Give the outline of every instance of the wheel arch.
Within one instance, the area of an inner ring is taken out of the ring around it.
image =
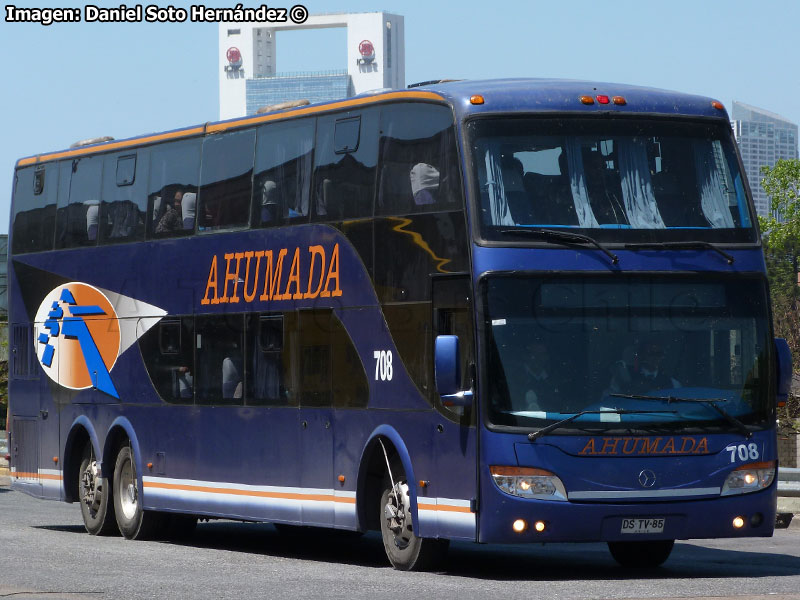
[[[95,428],[85,415],[81,415],[74,420],[71,426],[65,442],[63,454],[63,472],[64,502],[75,502],[79,500],[78,483],[78,475],[83,454],[83,450],[87,443],[91,443],[96,456],[102,456],[100,452],[100,445]]]
[[[129,445],[133,454],[136,471],[139,475],[137,484],[139,497],[143,499],[142,480],[141,474],[143,474],[139,441],[135,433],[133,426],[127,418],[120,416],[115,419],[110,426],[105,442],[103,456],[102,471],[105,477],[113,477],[113,473],[119,449],[124,445]]]
[[[400,434],[390,425],[381,425],[373,430],[362,449],[356,488],[356,510],[357,528],[361,531],[379,528],[378,512],[368,510],[379,503],[382,490],[383,476],[386,471],[386,461],[381,444],[383,442],[390,461],[396,457],[402,464],[409,486],[414,532],[418,534],[417,503],[417,489],[413,468],[408,449]]]

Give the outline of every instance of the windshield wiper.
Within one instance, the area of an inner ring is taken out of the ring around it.
[[[588,410],[582,411],[562,420],[556,422],[537,431],[528,434],[528,439],[532,442],[541,437],[569,423],[586,414],[604,414],[608,413],[621,415],[626,414],[651,414],[678,413],[674,410],[651,410],[619,409],[609,409],[600,410]]]
[[[519,228],[517,229],[508,229],[498,230],[502,234],[521,235],[531,237],[535,237],[552,242],[569,244],[573,243],[582,244],[589,244],[594,246],[600,250],[611,259],[612,264],[617,264],[619,261],[618,256],[610,251],[594,239],[587,235],[566,231],[561,231],[543,228]]]
[[[627,394],[613,393],[608,396],[653,401],[661,401],[669,404],[674,402],[695,403],[700,403],[710,407],[714,410],[744,435],[747,440],[753,435],[743,423],[716,403],[723,402],[727,402],[729,399],[719,398],[711,398],[707,399],[697,398],[686,398],[671,396],[653,396],[633,394]]]
[[[706,241],[670,241],[666,242],[653,242],[631,243],[625,244],[625,249],[649,249],[670,248],[689,249],[706,248],[716,252],[725,258],[728,264],[732,265],[735,259],[732,255],[724,251],[714,244]]]

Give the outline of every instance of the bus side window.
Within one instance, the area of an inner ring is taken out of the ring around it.
[[[69,176],[62,167],[59,187],[66,186],[59,192],[57,220],[56,248],[67,248],[96,245],[98,236],[100,196],[103,159],[100,155],[73,159],[62,164],[69,165]]]
[[[192,317],[167,317],[147,331],[139,340],[139,346],[147,370],[156,391],[165,402],[180,404],[192,404],[194,396],[195,376],[193,340],[194,336],[194,325]]]
[[[459,209],[463,206],[453,114],[448,107],[423,104],[403,104],[384,107],[381,115],[380,150],[380,161],[376,215],[403,215],[413,213]]]
[[[203,143],[201,175],[200,202],[197,215],[199,219],[198,231],[246,227],[249,223],[255,139],[256,135],[255,128],[224,134],[207,136]],[[192,229],[195,223],[186,221],[185,226]],[[191,217],[184,215],[185,219]]]
[[[242,405],[244,401],[244,315],[214,315],[210,316],[197,317],[195,323],[195,346],[197,371],[196,380],[196,404],[227,405]]]
[[[312,156],[314,144],[315,119],[304,119],[296,121],[264,125],[258,128],[255,159],[255,174],[253,180],[251,219],[251,227],[267,227],[308,220],[311,183]]]
[[[351,113],[318,117],[317,139],[315,151],[314,184],[314,207],[312,221],[337,222],[348,219],[368,218],[373,216],[373,203],[377,157],[377,142],[379,119],[379,109],[368,109],[355,114]]]
[[[366,408],[369,398],[369,389],[364,365],[347,331],[337,316],[333,314],[331,320],[330,347],[331,361],[331,370],[333,405],[338,408]]]
[[[47,165],[20,169],[16,172],[12,221],[12,254],[18,254],[48,250],[52,250],[55,226],[56,206],[58,183],[58,163],[48,163]]]
[[[152,147],[149,172],[147,229],[148,239],[192,234],[194,230],[197,191],[199,182],[201,139],[196,138],[174,142],[169,142]]]
[[[284,377],[285,365],[290,357],[284,353],[284,318],[282,314],[256,314],[247,316],[246,333],[246,361],[245,365],[247,390],[245,402],[249,405],[288,405],[288,392]]]
[[[146,190],[148,159],[148,151],[144,149],[134,153],[108,155],[105,159],[102,198],[99,223],[99,240],[101,244],[115,243],[144,240],[144,227],[146,212]]]

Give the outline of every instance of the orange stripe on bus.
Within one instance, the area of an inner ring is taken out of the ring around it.
[[[419,504],[419,510],[426,510],[446,512],[471,513],[470,507],[464,506],[440,505],[431,505]]]
[[[356,107],[399,99],[444,101],[444,97],[436,93],[420,91],[415,92],[397,91],[369,97],[345,100],[322,106],[315,106],[260,116],[245,117],[233,121],[192,127],[168,133],[155,134],[133,139],[110,142],[95,146],[38,155],[17,160],[17,168],[59,159],[116,150],[208,133],[216,133],[272,121],[323,113],[344,108]]]
[[[356,499],[352,497],[343,497],[331,495],[307,494],[283,492],[272,492],[231,488],[223,488],[178,484],[145,481],[143,485],[146,488],[201,492],[220,494],[258,497],[296,500],[329,501],[348,504],[356,504]]]
[[[11,475],[16,478],[37,479],[55,480],[60,481],[62,480],[62,476],[53,474],[44,474],[24,472],[14,471]]]

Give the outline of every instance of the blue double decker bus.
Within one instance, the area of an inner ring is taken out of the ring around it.
[[[139,538],[190,533],[200,516],[381,533],[389,561],[398,569],[423,569],[440,559],[451,539],[484,543],[607,542],[614,558],[625,566],[655,566],[667,559],[676,539],[771,536],[776,506],[776,404],[786,397],[791,365],[785,341],[773,339],[767,283],[756,217],[724,106],[709,98],[615,84],[522,79],[436,83],[117,141],[95,143],[18,160],[12,206],[9,271],[11,469],[14,488],[35,496],[79,503],[87,532]]]

